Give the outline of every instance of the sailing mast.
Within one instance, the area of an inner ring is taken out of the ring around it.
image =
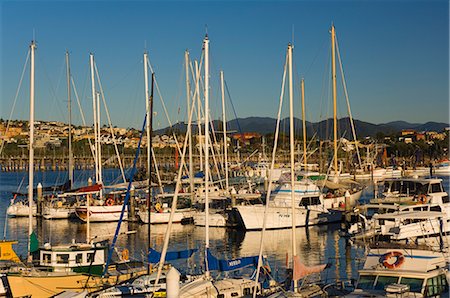
[[[191,194],[191,203],[193,203],[195,194],[194,191],[194,177],[193,158],[192,145],[193,147],[192,136],[192,128],[190,123],[187,128],[188,132],[187,131],[188,136],[189,148],[189,172],[190,190],[189,190]],[[189,51],[185,50],[185,65],[186,85],[187,107],[188,114],[190,112],[191,102],[191,95],[189,75]]]
[[[90,59],[91,81],[91,86],[93,107],[94,129],[94,137],[95,135],[94,146],[95,150],[94,150],[95,172],[95,183],[99,183],[100,177],[99,179],[99,174],[98,153],[99,153],[98,149],[97,126],[97,116],[96,109],[97,111],[96,96],[95,86],[94,67],[94,57],[92,53],[90,55]]]
[[[226,193],[230,192],[229,191],[229,184],[228,169],[227,142],[227,126],[225,109],[224,80],[224,74],[222,70],[220,73],[221,87],[222,107],[223,128],[224,148],[224,153],[225,173]]]
[[[148,82],[148,65],[147,67],[148,55],[146,51],[144,54],[144,75],[145,95],[146,113],[147,121],[146,125],[147,147],[147,165],[148,187],[147,211],[148,213],[148,228],[147,232],[148,240],[148,247],[150,250],[151,237],[150,239],[151,233],[151,206],[152,201],[151,194],[152,196],[151,189],[151,129],[151,125],[149,120],[150,118],[150,106],[149,99],[150,101]],[[151,265],[149,262],[147,269],[147,274],[150,274],[151,269]]]
[[[289,84],[289,93],[290,115],[290,152],[291,174],[291,201],[292,223],[292,251],[293,267],[295,266],[296,248],[296,232],[295,203],[295,168],[294,170],[295,162],[295,158],[294,135],[294,119],[293,110],[294,112],[293,103],[293,86],[292,63],[292,46],[290,43],[288,46],[288,62]],[[297,280],[295,280],[293,274],[294,292],[298,291],[297,290]]]
[[[70,183],[70,187],[72,190],[74,181],[73,176],[73,162],[72,141],[72,133],[71,106],[71,96],[70,77],[71,75],[70,70],[69,57],[69,53],[70,52],[66,51],[66,68],[67,80],[68,112],[69,129],[68,136],[68,146],[69,150],[68,165],[68,175]]]
[[[34,180],[33,182],[34,174],[34,105],[35,71],[35,53],[36,45],[34,39],[30,46],[31,55],[30,64],[30,104],[29,127],[29,177],[28,192],[29,214],[29,225],[28,230],[29,234],[28,245],[28,260],[31,261],[31,236],[33,232],[32,222],[33,218],[32,210],[33,204],[33,190]]]
[[[205,258],[207,261],[207,253],[209,249],[209,40],[206,34],[204,41],[204,53],[205,57],[204,72],[204,77],[205,86],[204,84],[205,108],[205,114],[204,118],[205,124],[205,188],[205,234],[206,232],[205,241]],[[210,275],[208,262],[206,262],[206,269],[205,274],[208,278]]]
[[[303,160],[305,167],[304,165],[304,170],[307,171],[307,148],[306,143],[307,145],[306,128],[305,109],[305,95],[304,84],[304,80],[302,77],[301,84],[301,92],[302,112],[302,116],[303,136]]]
[[[200,171],[203,171],[203,156],[201,128],[201,109],[200,88],[200,68],[197,60],[195,60],[194,63],[195,68],[196,84],[195,91],[196,89],[197,99],[197,117],[198,133],[199,159]]]
[[[338,157],[337,150],[338,152],[337,143],[337,99],[336,78],[336,74],[335,51],[335,29],[333,24],[332,23],[331,30],[331,44],[332,54],[331,52],[332,58],[332,77],[333,99],[333,115],[334,123],[333,121],[334,127],[334,140],[333,144],[334,148],[334,159],[333,157],[334,164],[335,178],[339,177],[338,161]]]

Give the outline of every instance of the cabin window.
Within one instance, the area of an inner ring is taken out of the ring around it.
[[[51,254],[47,253],[44,253],[43,256],[43,263],[48,264],[52,263],[51,262]]]
[[[225,295],[224,294],[220,294],[216,297],[219,298],[225,298]]]
[[[430,211],[434,211],[441,212],[442,211],[440,206],[432,206],[431,208],[430,206]]]
[[[431,184],[431,189],[430,193],[437,193],[442,192],[441,184],[437,183],[435,184]]]
[[[87,256],[87,262],[90,263],[94,261],[94,253],[88,253]]]
[[[69,254],[57,254],[56,257],[57,264],[68,264],[69,262]]]
[[[445,275],[439,275],[441,276],[436,276],[427,280],[427,283],[426,296],[435,296],[440,294],[448,290],[448,284]]]
[[[374,289],[377,290],[384,290],[386,286],[390,284],[397,283],[399,278],[395,276],[378,276],[378,278]]]
[[[402,277],[400,283],[405,285],[409,285],[410,289],[411,292],[415,292],[420,293],[421,291],[424,279],[414,278],[410,278]]]
[[[360,289],[366,290],[369,289],[373,289],[373,285],[376,277],[372,275],[361,275],[359,280],[357,288]]]
[[[83,257],[84,256],[80,253],[79,253],[75,255],[77,256],[76,257],[75,260],[77,264],[78,264],[82,263]]]
[[[302,198],[299,204],[300,208],[301,206],[306,207],[310,205],[320,205],[320,201],[319,197],[306,197]]]
[[[237,297],[240,295],[236,292],[232,292],[234,293],[231,293],[231,297]]]
[[[442,199],[442,203],[449,203],[450,202],[448,194],[447,196],[443,196]]]

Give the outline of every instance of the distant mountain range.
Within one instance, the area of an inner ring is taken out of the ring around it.
[[[406,129],[412,129],[419,132],[424,131],[433,131],[440,132],[449,127],[449,123],[428,122],[424,124],[414,123],[410,123],[403,121],[397,121],[381,124],[374,124],[358,120],[354,120],[356,135],[360,138],[368,136],[374,136],[378,133],[382,133],[388,135],[396,133]],[[238,133],[251,132],[258,133],[262,135],[270,134],[275,132],[276,123],[276,119],[267,117],[250,117],[231,120],[227,122],[227,131]],[[307,135],[311,136],[316,133],[320,139],[329,139],[333,134],[333,119],[328,119],[315,123],[306,121]],[[347,138],[352,138],[352,132],[349,118],[338,119],[338,134]],[[286,118],[280,121],[280,133],[289,134],[289,119]],[[186,132],[187,123],[180,122],[173,126],[174,130],[184,133]],[[301,119],[294,118],[294,127],[299,135],[302,130],[302,124]],[[214,119],[213,124],[216,131],[221,130],[222,124],[220,121]],[[163,134],[169,132],[169,127],[154,131],[155,134]],[[196,132],[196,125],[194,129]]]

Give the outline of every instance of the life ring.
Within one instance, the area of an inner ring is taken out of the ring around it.
[[[163,211],[162,207],[160,203],[156,203],[155,208],[156,211],[160,213]]]
[[[380,262],[385,267],[389,269],[395,269],[399,267],[404,263],[405,259],[404,255],[400,252],[396,251],[392,251],[385,254],[381,257]],[[390,263],[389,261],[391,258],[395,258],[396,259],[394,263]]]
[[[422,204],[428,203],[427,202],[427,196],[424,194],[420,194],[418,197],[418,202]]]
[[[106,206],[113,206],[114,204],[114,199],[112,198],[108,198],[105,203]]]
[[[122,254],[122,260],[126,261],[129,260],[129,250],[125,248],[126,249],[122,250],[121,256]]]

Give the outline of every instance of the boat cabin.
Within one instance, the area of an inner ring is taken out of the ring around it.
[[[48,271],[57,272],[85,272],[99,275],[103,272],[103,268],[106,261],[108,247],[101,245],[79,244],[52,246],[47,243],[39,250],[39,265]]]
[[[448,297],[449,287],[447,276],[449,274],[447,260],[443,253],[418,249],[374,249],[370,250],[363,268],[360,272],[359,280],[358,280],[355,291],[349,296],[366,295],[376,295],[402,297]]]

